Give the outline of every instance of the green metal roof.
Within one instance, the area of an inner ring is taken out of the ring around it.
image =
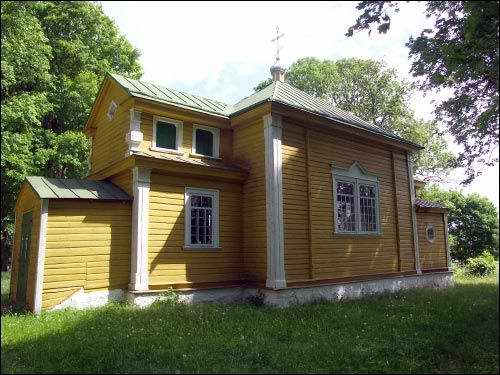
[[[131,196],[113,184],[107,181],[98,181],[78,179],[66,179],[50,178],[38,176],[29,176],[25,178],[41,199],[49,198],[50,199],[81,199],[104,200],[132,200]]]
[[[392,139],[419,147],[421,146],[404,139],[389,131],[361,119],[353,114],[336,107],[324,100],[319,99],[285,82],[274,82],[257,92],[232,105],[175,90],[170,89],[154,84],[128,78],[115,74],[109,75],[132,96],[151,100],[197,111],[222,117],[229,118],[266,102],[276,102],[358,128],[366,130]]]
[[[230,106],[224,103],[183,92],[171,89],[154,84],[141,81],[114,74],[109,75],[132,96],[148,99],[163,103],[207,113],[224,117],[228,117],[230,113]]]

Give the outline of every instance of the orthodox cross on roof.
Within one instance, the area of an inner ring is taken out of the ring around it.
[[[276,37],[270,41],[272,42],[276,42],[276,58],[275,65],[279,65],[280,58],[279,55],[280,50],[279,41],[285,34],[283,33],[280,34],[279,31],[279,26],[277,26],[276,29]]]

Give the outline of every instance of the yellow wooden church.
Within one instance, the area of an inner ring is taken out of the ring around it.
[[[416,199],[411,155],[422,147],[414,144],[295,88],[284,81],[284,69],[274,65],[272,84],[232,105],[112,74],[105,77],[84,130],[92,142],[90,174],[83,180],[28,177],[22,187],[15,208],[16,221],[12,271],[11,296],[14,302],[35,312],[66,307],[98,306],[114,299],[125,299],[142,306],[149,305],[172,287],[183,301],[239,301],[258,296],[266,303],[279,306],[325,299],[334,300],[422,286],[444,287],[452,284],[447,236],[446,208]]]

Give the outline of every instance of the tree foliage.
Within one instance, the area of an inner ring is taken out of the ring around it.
[[[422,152],[418,152],[415,156],[415,171],[419,174],[432,179],[439,179],[455,165],[455,158],[449,150],[436,122],[425,121],[417,118],[411,108],[410,103],[411,85],[398,77],[396,71],[388,68],[381,62],[351,58],[336,60],[321,60],[311,57],[306,57],[298,60],[291,65],[286,74],[286,80],[294,86],[312,95],[323,99],[342,109],[353,113],[359,117],[384,129],[389,130],[404,138],[423,145],[426,149]],[[260,90],[272,81],[268,80],[259,84],[254,90]]]
[[[116,26],[102,11],[100,6],[92,2],[58,2],[46,1],[36,2],[2,1],[1,6],[1,177],[2,245],[10,244],[13,221],[13,207],[21,184],[27,175],[42,175],[52,177],[83,177],[87,174],[90,143],[82,131],[101,82],[106,72],[115,72],[139,78],[141,74],[141,68],[138,61],[139,53],[119,32]]]
[[[494,205],[490,200],[475,193],[466,195],[458,191],[446,191],[441,189],[436,185],[429,185],[419,192],[420,197],[427,200],[440,203],[450,209],[449,214],[448,223],[450,238],[450,253],[452,258],[463,263],[468,259],[474,257],[481,255],[484,251],[488,251],[498,257],[499,235],[499,230],[498,211]]]
[[[411,72],[418,80],[417,84],[420,89],[428,91],[446,88],[453,90],[453,96],[439,103],[435,111],[437,119],[447,124],[448,130],[463,149],[458,158],[459,162],[467,168],[467,177],[463,183],[470,183],[478,173],[474,168],[475,163],[491,165],[498,161],[489,155],[498,146],[499,132],[499,96],[498,92],[499,74],[499,1],[427,1],[426,6],[427,16],[435,19],[434,28],[424,29],[418,37],[411,37],[406,45],[409,49],[409,55],[412,60]],[[355,31],[371,29],[372,24],[378,24],[378,33],[386,33],[390,28],[391,16],[399,10],[398,2],[386,1],[363,1],[358,3],[357,8],[361,12],[354,25],[348,29],[347,36],[352,36]]]

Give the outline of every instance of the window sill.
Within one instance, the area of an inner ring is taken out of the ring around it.
[[[159,148],[161,147],[155,147],[151,146],[149,149],[152,151],[160,152],[170,154],[178,155],[182,156],[184,153],[181,151],[169,149]]]
[[[350,233],[338,232],[334,232],[333,235],[334,237],[351,238],[378,238],[382,237],[382,233],[381,232],[373,233]]]
[[[218,157],[208,156],[200,154],[192,153],[191,154],[190,152],[189,157],[200,159],[205,159],[218,160],[222,160],[222,158]]]
[[[187,246],[183,246],[183,250],[188,251],[220,251],[221,249],[221,247],[197,247]]]

